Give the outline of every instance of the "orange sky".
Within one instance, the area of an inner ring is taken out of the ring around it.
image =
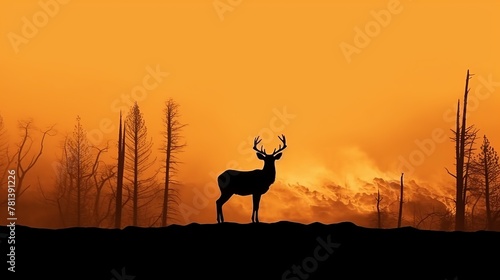
[[[150,135],[156,145],[160,145],[161,115],[166,99],[172,97],[181,104],[182,122],[189,124],[183,132],[187,143],[179,176],[185,184],[202,192],[205,185],[214,182],[211,174],[221,173],[232,160],[242,169],[260,168],[262,164],[251,151],[251,141],[259,132],[269,150],[280,144],[276,135],[285,133],[289,147],[276,164],[279,182],[301,184],[328,197],[336,195],[323,186],[324,180],[346,187],[351,194],[363,193],[363,182],[372,182],[375,177],[398,181],[401,171],[407,172],[407,180],[415,180],[439,193],[452,185],[444,167],[453,168],[453,145],[448,139],[457,99],[462,97],[467,68],[475,75],[471,81],[470,121],[488,136],[493,146],[500,148],[500,133],[497,119],[500,103],[499,4],[494,1],[378,1],[261,0],[121,1],[104,0],[68,1],[44,0],[40,1],[6,0],[0,3],[0,32],[5,37],[0,42],[0,112],[6,123],[11,141],[17,141],[16,125],[18,120],[32,117],[40,128],[56,123],[59,135],[49,140],[42,164],[51,164],[62,135],[71,132],[78,114],[96,144],[115,143],[119,108],[127,108],[126,102],[135,98],[144,114]],[[293,187],[278,187],[263,197],[260,214],[262,220],[294,219],[307,222],[347,219],[339,215],[329,218],[313,211],[321,203]],[[247,223],[251,218],[251,198],[232,198],[225,207],[229,219]],[[208,207],[201,207],[182,222],[215,222],[215,197],[208,196]],[[182,200],[192,207],[193,189],[185,188]],[[402,166],[402,159],[409,161],[418,162],[410,169]],[[426,152],[425,147],[430,149],[420,162],[417,153]],[[435,133],[438,140],[426,141]],[[112,124],[99,128],[109,120]]]

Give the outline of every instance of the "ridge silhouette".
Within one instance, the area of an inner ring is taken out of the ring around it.
[[[488,231],[464,232],[452,232],[421,230],[411,227],[383,229],[362,227],[348,221],[332,224],[314,223],[308,224],[286,221],[281,221],[273,223],[243,224],[229,222],[222,224],[200,224],[170,225],[166,227],[140,227],[128,226],[123,229],[96,228],[88,227],[57,229],[34,228],[21,225],[16,226],[16,274],[3,279],[98,279],[108,280],[171,279],[229,279],[336,280],[367,279],[452,280],[498,279],[498,259],[494,254],[500,251],[500,232]],[[8,240],[9,228],[0,225],[0,247],[5,257],[8,253]],[[2,267],[6,272],[7,261]]]

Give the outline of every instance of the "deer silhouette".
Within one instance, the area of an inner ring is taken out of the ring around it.
[[[256,152],[257,158],[264,161],[263,169],[257,169],[249,171],[227,170],[220,174],[217,179],[221,194],[219,198],[216,202],[217,216],[217,223],[223,223],[224,221],[222,207],[234,194],[242,196],[252,195],[253,197],[252,223],[259,223],[258,214],[259,207],[261,196],[266,193],[274,182],[276,176],[275,161],[280,159],[282,155],[281,151],[282,151],[287,147],[286,143],[286,139],[284,135],[278,137],[284,146],[280,144],[279,148],[274,150],[272,154],[267,154],[262,144],[260,150],[256,147],[261,141],[258,135],[254,140],[253,148]]]

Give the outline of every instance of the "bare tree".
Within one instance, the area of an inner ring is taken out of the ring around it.
[[[483,191],[485,201],[486,229],[492,229],[495,221],[498,217],[498,209],[492,205],[492,199],[497,195],[500,190],[498,188],[500,177],[500,170],[499,157],[495,149],[490,144],[488,138],[484,134],[482,145],[478,154],[474,159],[472,166],[472,169],[475,175],[478,176],[478,183],[480,184]]]
[[[469,181],[470,187],[468,187],[469,193],[468,197],[472,202],[470,208],[470,217],[469,215],[470,220],[469,225],[471,230],[478,229],[478,225],[481,219],[477,219],[476,211],[478,213],[482,205],[481,205],[480,201],[484,194],[484,189],[480,185],[480,178],[479,174],[474,174],[474,172],[471,172]]]
[[[153,144],[152,139],[148,139],[146,124],[137,102],[135,102],[126,118],[125,123],[126,148],[128,152],[125,153],[126,160],[125,167],[125,177],[131,185],[132,201],[132,224],[137,227],[139,223],[139,210],[153,200],[156,173],[150,175],[151,171],[150,167],[154,165],[155,159],[150,159]]]
[[[81,123],[81,118],[77,116],[75,126],[73,132],[70,136],[66,136],[62,144],[62,153],[55,170],[57,175],[55,182],[55,187],[48,196],[41,188],[42,194],[49,203],[56,206],[58,210],[61,222],[65,226],[81,226],[85,225],[100,226],[104,220],[106,220],[111,212],[111,205],[113,198],[108,190],[105,186],[109,185],[111,180],[115,175],[113,167],[107,166],[101,159],[102,155],[109,150],[107,146],[100,148],[91,145],[87,137],[86,132]]]
[[[403,180],[404,173],[401,174],[400,183],[400,195],[399,204],[398,221],[398,228],[402,227],[401,226],[402,219],[403,205],[403,191],[404,187]]]
[[[429,229],[438,228],[442,225],[443,221],[447,216],[448,212],[444,211],[439,211],[433,207],[429,209],[428,207],[424,207],[418,203],[412,203],[413,209],[413,227],[420,229],[424,228],[425,229]],[[423,207],[426,211],[421,211]]]
[[[382,228],[381,214],[380,203],[383,199],[380,194],[380,191],[378,187],[377,192],[376,201],[377,219],[377,224],[378,228]]]
[[[45,141],[48,136],[54,136],[55,134],[54,125],[44,130],[39,130],[35,128],[31,120],[27,120],[23,121],[19,121],[19,129],[21,133],[21,139],[17,146],[17,150],[9,161],[14,163],[14,168],[16,172],[16,187],[15,189],[16,199],[19,199],[31,185],[25,186],[24,184],[26,177],[37,163],[43,153]],[[39,148],[33,151],[33,145],[35,142],[32,135],[33,130],[38,130],[41,135],[38,141]],[[0,204],[2,205],[8,202],[5,198]]]
[[[170,206],[171,203],[178,203],[178,198],[176,190],[171,186],[179,183],[174,178],[177,171],[177,165],[179,164],[178,155],[186,145],[185,143],[181,143],[181,130],[187,125],[181,123],[179,119],[180,118],[179,105],[171,98],[165,102],[164,117],[164,123],[165,127],[163,152],[165,153],[164,180],[164,190],[162,213],[162,220],[161,225],[166,227],[169,217],[170,219],[169,213],[173,211]]]
[[[92,147],[96,150],[96,152],[89,179],[91,181],[90,184],[93,188],[93,203],[92,212],[90,216],[93,217],[93,225],[99,227],[109,216],[111,212],[112,204],[114,197],[108,193],[105,192],[105,186],[110,184],[111,179],[115,177],[116,174],[114,170],[113,166],[108,166],[102,161],[100,159],[103,153],[107,152],[108,148],[107,146],[103,148]]]
[[[123,204],[123,181],[124,171],[125,149],[125,129],[123,126],[122,116],[122,112],[120,110],[120,118],[118,142],[118,161],[117,168],[118,166],[117,175],[117,185],[115,205],[115,228],[121,228],[121,223]]]
[[[471,157],[471,149],[466,150],[467,145],[468,146],[472,147],[477,131],[473,126],[467,126],[466,122],[467,104],[468,94],[470,90],[469,87],[469,81],[472,75],[467,69],[464,97],[464,104],[461,123],[460,120],[460,99],[458,102],[456,120],[456,127],[451,138],[455,143],[455,161],[456,173],[454,174],[447,170],[448,173],[456,179],[456,188],[455,203],[456,207],[455,224],[455,230],[460,231],[465,230],[465,207],[467,199],[467,164],[466,159]]]
[[[61,225],[65,227],[72,225],[73,215],[71,206],[74,204],[72,200],[74,188],[73,185],[73,179],[70,172],[71,160],[68,151],[68,144],[67,146],[68,137],[66,136],[63,141],[61,147],[62,152],[59,159],[54,166],[54,170],[56,174],[53,191],[48,195],[46,195],[40,183],[39,186],[42,195],[49,204],[53,205],[57,208]]]
[[[76,195],[76,210],[77,226],[82,226],[82,215],[88,200],[88,192],[90,191],[90,187],[88,183],[88,179],[91,178],[97,167],[92,160],[91,147],[87,137],[86,132],[82,126],[80,117],[77,115],[77,122],[74,128],[73,135],[69,138],[67,142],[70,161],[69,162],[69,170],[70,176],[74,179]]]

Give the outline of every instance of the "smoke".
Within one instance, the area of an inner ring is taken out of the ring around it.
[[[341,147],[335,155],[336,161],[332,161],[328,167],[306,158],[307,169],[302,165],[298,168],[291,164],[277,163],[278,178],[267,193],[262,196],[259,213],[260,221],[273,222],[285,220],[306,223],[320,222],[325,223],[336,223],[344,221],[351,221],[359,225],[370,227],[377,225],[376,200],[378,191],[381,197],[380,206],[384,227],[396,227],[401,185],[400,178],[401,174],[394,174],[380,171],[372,160],[357,147]],[[440,227],[439,219],[429,219],[429,217],[441,217],[453,210],[453,205],[450,199],[453,195],[453,190],[436,184],[430,184],[417,178],[403,178],[404,190],[403,225],[433,228]],[[214,181],[204,185],[194,184],[183,189],[183,214],[181,225],[193,222],[202,223],[215,223],[215,201],[220,193]],[[225,220],[242,223],[249,223],[252,211],[252,201],[250,196],[245,197],[233,196],[223,207]]]

